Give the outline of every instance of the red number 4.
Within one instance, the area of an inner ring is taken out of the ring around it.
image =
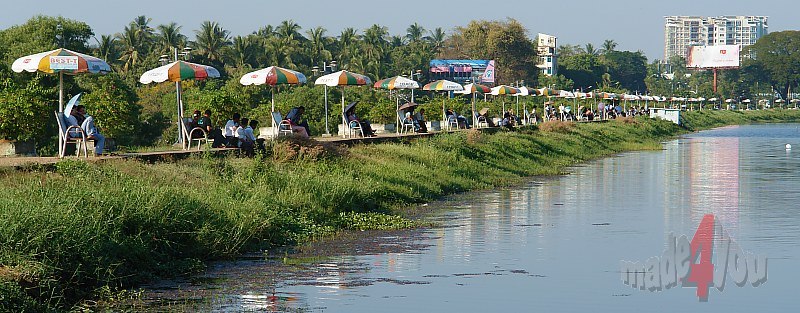
[[[700,301],[708,301],[708,294],[709,288],[713,280],[714,266],[711,262],[714,236],[714,214],[706,214],[699,225],[690,243],[691,253],[690,273],[686,281],[696,286],[696,293]]]

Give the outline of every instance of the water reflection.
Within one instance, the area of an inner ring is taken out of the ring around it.
[[[796,245],[800,236],[800,220],[797,203],[800,199],[800,160],[782,147],[787,143],[800,147],[800,132],[795,124],[734,127],[701,133],[666,143],[665,150],[628,153],[572,168],[567,176],[539,180],[518,188],[470,193],[434,204],[443,208],[430,217],[444,226],[411,236],[384,238],[366,243],[401,247],[389,252],[369,252],[364,255],[344,256],[301,265],[253,264],[245,269],[250,275],[235,276],[220,285],[196,285],[223,300],[212,301],[207,310],[227,311],[300,309],[313,312],[502,311],[586,311],[609,310],[629,312],[666,308],[678,311],[696,310],[724,312],[753,311],[785,311],[795,306],[793,282],[800,280],[800,272],[794,270],[800,252]],[[704,214],[715,213],[732,236],[746,250],[770,256],[769,282],[758,288],[729,287],[722,293],[711,291],[710,303],[698,303],[694,289],[676,288],[658,293],[643,292],[623,285],[619,277],[620,260],[642,260],[662,254],[667,233],[693,235]],[[285,277],[262,280],[257,273],[281,271]]]

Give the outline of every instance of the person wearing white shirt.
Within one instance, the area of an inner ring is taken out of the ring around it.
[[[105,143],[105,137],[101,134],[100,134],[95,125],[93,117],[87,115],[84,105],[77,105],[74,110],[74,114],[72,114],[66,119],[70,125],[76,125],[79,123],[84,132],[87,139],[91,139],[95,141],[95,154],[100,156],[103,152]],[[70,137],[80,137],[80,135],[76,133],[71,133]]]
[[[223,134],[226,140],[226,146],[230,147],[234,147],[237,145],[236,136],[236,131],[239,126],[240,119],[241,117],[239,113],[234,113],[231,120],[228,120],[225,125],[223,132]]]
[[[254,150],[257,143],[257,140],[254,134],[254,128],[256,128],[259,122],[255,120],[249,121],[249,126],[248,124],[245,128],[244,124],[246,119],[242,118],[242,127],[240,127],[237,133],[239,138],[239,147],[249,156],[254,155]],[[258,148],[263,149],[263,146]]]

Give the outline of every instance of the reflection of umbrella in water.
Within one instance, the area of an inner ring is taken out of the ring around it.
[[[80,99],[83,93],[79,93],[70,99],[64,109],[64,114],[66,117],[70,116],[72,111],[73,107],[79,104]]]

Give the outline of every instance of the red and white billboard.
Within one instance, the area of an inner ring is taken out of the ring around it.
[[[714,46],[690,46],[687,57],[687,68],[736,68],[740,66],[740,45],[718,45]]]

